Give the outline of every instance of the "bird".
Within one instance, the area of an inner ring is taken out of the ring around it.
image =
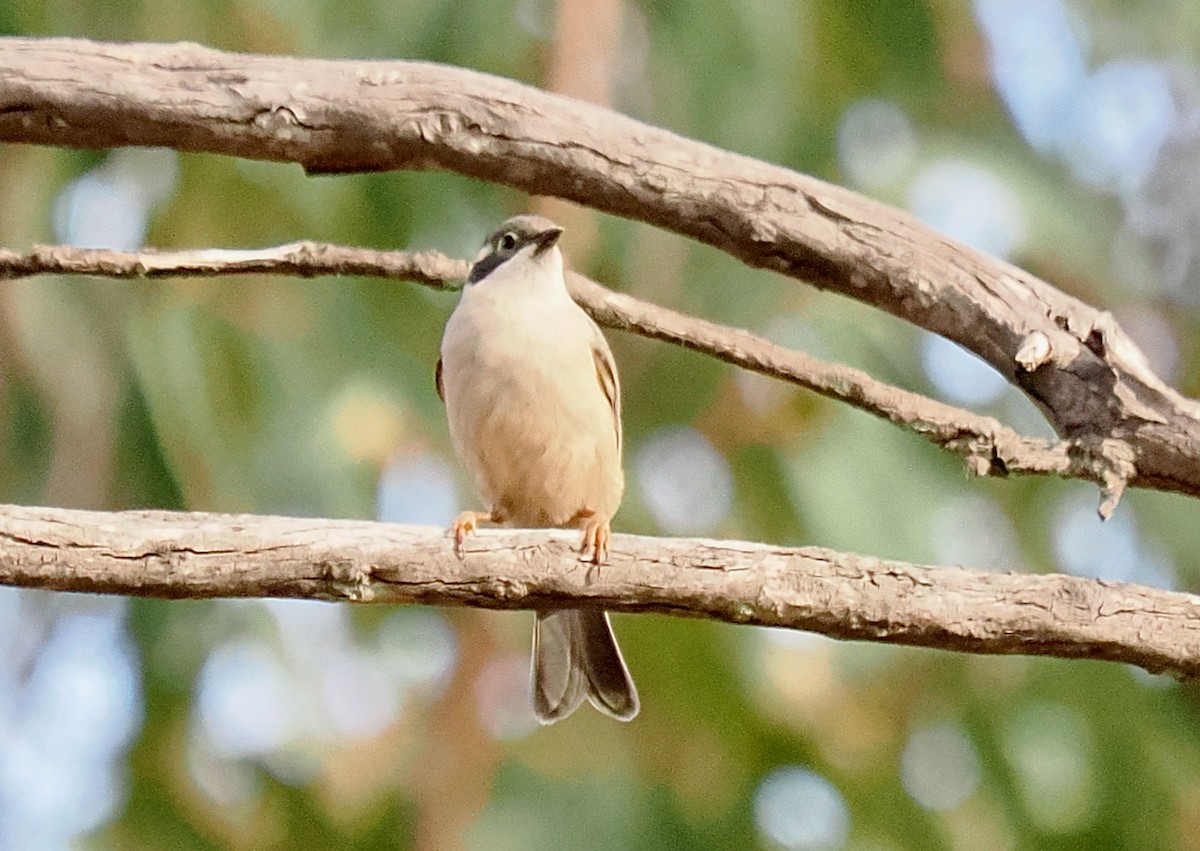
[[[563,229],[541,215],[517,215],[489,235],[471,268],[459,302],[445,325],[435,376],[436,389],[445,406],[451,444],[488,509],[461,513],[450,528],[460,558],[465,540],[481,523],[526,528],[576,528],[582,531],[580,551],[596,567],[607,561],[612,520],[624,492],[620,387],[615,361],[603,332],[568,294],[559,242]],[[532,706],[538,720],[547,725],[572,714],[585,698],[602,713],[626,722],[639,713],[639,696],[617,643],[607,613],[598,609],[554,609],[536,611],[532,655]]]

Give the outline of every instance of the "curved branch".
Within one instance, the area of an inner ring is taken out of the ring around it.
[[[866,640],[985,654],[1018,654],[1108,660],[1191,677],[1200,676],[1200,597],[1072,576],[989,573],[954,567],[924,567],[813,548],[792,549],[744,542],[615,536],[609,563],[596,571],[578,560],[577,533],[564,530],[485,530],[469,541],[464,559],[457,558],[443,529],[369,522],[146,511],[110,513],[0,505],[0,584],[43,589],[169,598],[284,597],[397,604],[465,605],[496,609],[594,606],[620,612],[650,612],[807,630],[840,639]]]
[[[91,147],[153,145],[299,163],[312,172],[443,168],[656,224],[727,251],[752,266],[770,269],[858,298],[958,342],[979,354],[1038,402],[1062,436],[1109,448],[1096,455],[1110,460],[1106,502],[1111,505],[1126,483],[1200,496],[1200,403],[1182,397],[1154,376],[1140,352],[1108,314],[1069,297],[1028,273],[950,241],[901,212],[821,181],[675,135],[598,107],[476,72],[416,62],[337,62],[223,53],[193,45],[124,44],[0,38],[0,141]]]
[[[573,297],[602,325],[677,344],[767,376],[781,379],[842,401],[902,427],[963,458],[973,474],[1005,476],[1013,474],[1052,475],[1085,479],[1104,486],[1112,463],[1103,453],[1104,445],[1081,442],[1050,443],[1021,435],[996,420],[879,381],[861,370],[834,364],[785,348],[752,333],[682,314],[609,289],[580,275],[568,273]],[[307,277],[349,274],[409,281],[445,290],[466,277],[469,263],[432,252],[386,252],[303,241],[266,249],[120,252],[104,249],[79,249],[63,246],[38,246],[25,255],[0,248],[0,279],[42,274],[82,274],[122,279],[251,274],[281,274]]]

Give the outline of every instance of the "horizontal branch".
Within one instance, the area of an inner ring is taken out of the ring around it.
[[[0,38],[0,141],[98,148],[126,145],[155,145],[301,164],[312,172],[442,168],[539,194],[557,195],[608,212],[656,224],[727,251],[752,266],[770,269],[862,300],[960,343],[983,357],[1040,404],[1061,436],[1108,447],[1110,502],[1125,483],[1200,496],[1200,404],[1181,396],[1154,376],[1141,353],[1108,314],[1076,300],[1020,269],[952,242],[899,211],[822,181],[678,136],[589,104],[476,72],[417,62],[339,62],[223,53],[194,45],[106,44],[83,41]]]
[[[813,548],[796,549],[733,541],[615,536],[609,563],[597,570],[578,560],[576,533],[560,530],[485,530],[469,540],[464,558],[457,558],[443,529],[357,521],[147,511],[112,513],[0,505],[0,584],[33,588],[168,598],[281,597],[400,604],[464,605],[504,610],[589,605],[622,612],[652,612],[806,630],[841,639],[866,640],[985,654],[1019,654],[1114,661],[1190,677],[1200,676],[1200,598],[1192,595],[1069,576],[990,573],[947,567],[923,567]]]
[[[975,475],[1047,474],[1090,480],[1107,488],[1113,464],[1103,443],[1049,442],[1021,435],[996,420],[881,382],[861,370],[827,362],[783,347],[753,333],[682,314],[609,289],[573,272],[568,278],[574,298],[602,325],[673,343],[768,376],[784,380],[847,403],[911,431],[962,457]],[[254,273],[305,276],[350,274],[407,281],[444,289],[465,278],[469,263],[432,252],[409,254],[304,242],[257,250],[119,251],[42,245],[25,254],[0,249],[0,279],[42,274],[82,274],[122,279],[233,275]],[[1118,491],[1109,498],[1114,506]]]

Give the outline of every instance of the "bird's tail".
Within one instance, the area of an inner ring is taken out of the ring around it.
[[[586,696],[598,710],[618,720],[629,721],[639,712],[639,701],[636,689],[621,654],[606,613],[599,610],[569,610],[539,611],[536,616],[533,640],[533,708],[540,722],[548,724],[570,715]]]

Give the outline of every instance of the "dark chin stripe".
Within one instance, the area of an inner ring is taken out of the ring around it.
[[[470,271],[468,279],[468,283],[477,283],[486,277],[492,271],[504,262],[507,258],[495,252],[489,254],[473,265]]]

